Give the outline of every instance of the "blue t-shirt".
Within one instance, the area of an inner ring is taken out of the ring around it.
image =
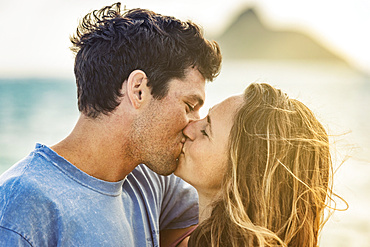
[[[130,246],[159,246],[159,230],[182,228],[197,224],[198,218],[198,199],[196,191],[182,180],[174,175],[166,176],[159,176],[144,165],[137,166],[124,180],[117,182],[109,182],[97,179],[83,172],[44,145],[37,144],[35,150],[27,157],[13,166],[0,177],[0,246]]]

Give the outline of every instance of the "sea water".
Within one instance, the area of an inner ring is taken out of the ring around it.
[[[201,111],[202,116],[206,115],[209,107],[232,95],[239,94],[252,82],[266,82],[283,90],[292,98],[296,98],[304,103],[313,111],[329,132],[333,146],[333,154],[335,165],[339,168],[335,175],[335,185],[334,190],[348,202],[350,208],[345,212],[336,211],[322,231],[321,246],[349,247],[370,246],[370,134],[370,96],[370,77],[342,65],[323,63],[314,63],[294,61],[225,61],[220,76],[213,82],[206,84],[206,102]],[[78,118],[76,86],[73,79],[45,79],[0,79],[0,174],[33,150],[36,141],[50,146],[56,143],[69,134]],[[345,208],[345,204],[338,200],[337,208]],[[349,156],[340,168],[338,165]]]

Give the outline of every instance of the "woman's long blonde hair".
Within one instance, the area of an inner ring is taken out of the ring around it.
[[[324,128],[309,109],[302,103],[297,100],[291,99],[279,90],[267,84],[261,84],[253,83],[244,92],[244,103],[236,114],[229,140],[229,167],[222,186],[222,198],[214,204],[213,210],[210,218],[203,222],[192,235],[189,242],[189,246],[279,246],[312,247],[317,246],[319,234],[325,222],[324,215],[324,210],[332,199],[332,180],[333,170],[329,146],[328,136]]]

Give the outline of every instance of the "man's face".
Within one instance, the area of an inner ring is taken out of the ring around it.
[[[181,152],[184,138],[182,131],[190,121],[199,119],[199,108],[203,105],[205,98],[205,81],[203,77],[197,69],[189,69],[184,79],[172,79],[169,83],[169,90],[167,96],[160,100],[152,98],[148,107],[144,109],[140,117],[135,120],[133,126],[133,132],[130,140],[135,149],[133,153],[140,162],[146,165],[155,172],[162,175],[170,175],[177,167],[177,159]]]

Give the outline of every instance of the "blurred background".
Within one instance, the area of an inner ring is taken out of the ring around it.
[[[201,25],[207,38],[216,40],[220,44],[224,59],[221,74],[215,81],[207,85],[207,99],[201,113],[205,117],[209,107],[234,94],[240,94],[251,82],[267,82],[283,90],[292,98],[297,98],[314,111],[331,135],[333,155],[336,167],[346,160],[336,173],[334,190],[349,203],[348,211],[336,211],[322,232],[321,246],[349,247],[370,246],[370,162],[370,55],[370,17],[370,0],[315,0],[305,1],[283,0],[230,0],[226,1],[210,0],[165,1],[153,0],[128,0],[121,3],[128,8],[146,8],[165,15],[171,15],[183,20],[189,19]],[[69,134],[77,120],[78,116],[75,84],[73,72],[74,59],[70,47],[69,36],[74,33],[80,18],[92,10],[114,3],[114,1],[98,0],[83,1],[79,0],[17,0],[0,0],[0,174],[32,151],[36,142],[51,146]],[[338,200],[337,208],[345,208],[345,204]]]

